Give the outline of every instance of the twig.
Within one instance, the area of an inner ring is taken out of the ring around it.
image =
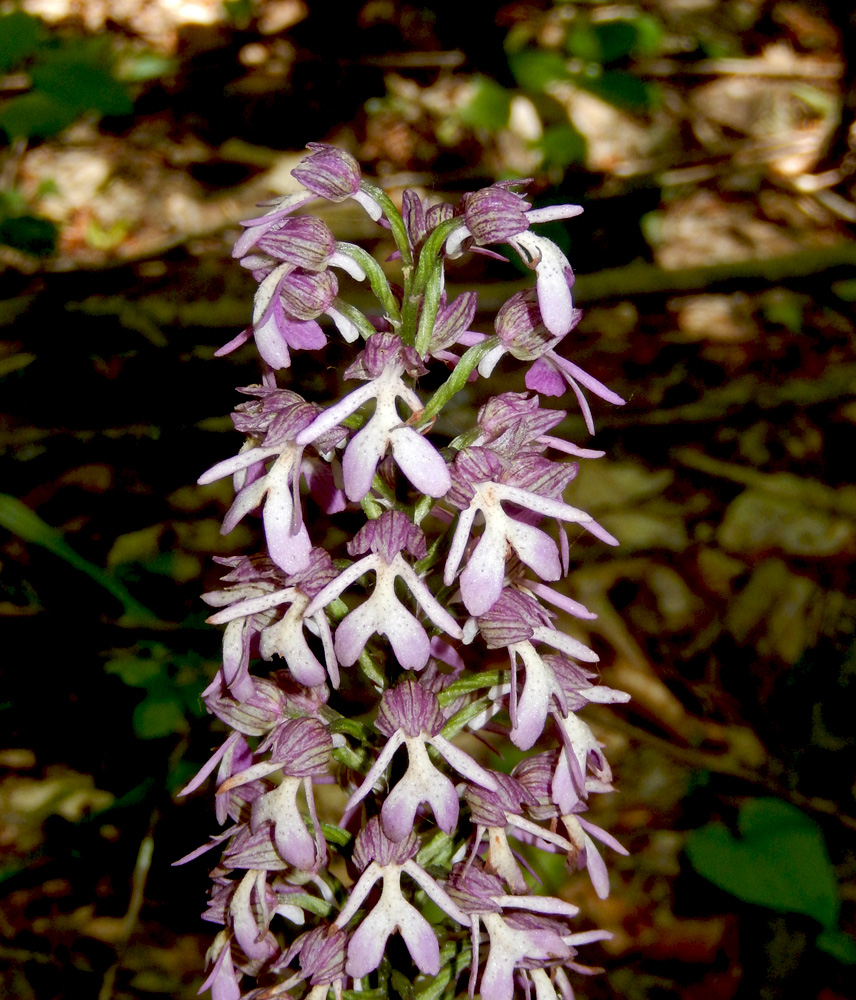
[[[666,270],[654,264],[635,262],[629,265],[577,276],[573,297],[577,303],[631,298],[643,295],[697,291],[728,282],[739,281],[744,289],[747,282],[778,284],[845,267],[856,267],[856,243],[843,241],[833,246],[802,251],[779,257],[747,260],[675,270]],[[124,326],[138,331],[149,339],[164,337],[160,330],[171,326],[215,328],[231,328],[246,322],[250,313],[249,301],[237,296],[225,296],[213,301],[178,302],[166,296],[147,296],[132,300],[122,296],[93,296],[66,304],[67,311],[99,316],[116,315]],[[480,310],[495,312],[511,295],[532,285],[528,278],[510,282],[492,282],[478,287]],[[32,301],[31,297],[21,297],[19,308],[8,307],[0,316],[0,325],[11,323]],[[373,300],[369,292],[358,288],[351,299],[358,308],[371,309]],[[446,290],[450,299],[472,287],[450,283]]]
[[[113,995],[116,976],[121,966],[128,944],[136,926],[145,897],[145,888],[151,864],[154,848],[154,829],[159,819],[158,809],[151,813],[147,830],[140,844],[134,869],[129,904],[123,920],[121,935],[116,950],[116,960],[105,972],[97,1000],[109,1000]]]
[[[613,714],[597,711],[597,716],[598,725],[626,735],[636,742],[646,744],[660,751],[663,755],[697,770],[702,770],[737,778],[759,787],[808,811],[828,816],[837,820],[848,829],[856,830],[856,818],[841,812],[839,805],[834,801],[814,796],[808,796],[785,786],[766,775],[735,763],[725,755],[721,756],[690,747],[682,746],[651,733]],[[590,708],[590,713],[597,710]]]
[[[856,266],[856,242],[842,241],[832,246],[799,251],[778,257],[758,258],[673,270],[668,270],[654,264],[636,262],[622,267],[606,269],[590,274],[579,274],[573,290],[576,303],[635,297],[639,295],[697,291],[728,282],[740,281],[743,288],[747,282],[774,284],[815,275],[831,269]],[[532,282],[522,281],[494,283],[479,288],[479,307],[493,311],[513,293],[527,287]],[[465,289],[450,283],[446,291],[450,298]]]

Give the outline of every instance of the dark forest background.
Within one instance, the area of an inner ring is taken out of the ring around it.
[[[568,591],[600,615],[587,632],[602,659],[604,683],[631,691],[632,703],[589,715],[616,773],[618,792],[596,803],[594,820],[620,838],[631,856],[609,858],[613,894],[600,902],[585,877],[542,871],[549,889],[582,907],[581,925],[612,929],[613,940],[589,949],[605,973],[576,983],[580,999],[839,1000],[856,997],[856,737],[856,484],[853,471],[856,389],[856,97],[852,5],[779,0],[455,3],[292,0],[33,0],[0,4],[0,611],[4,636],[0,698],[0,995],[24,1000],[195,997],[214,926],[199,921],[207,889],[207,861],[169,867],[215,830],[210,787],[182,800],[176,793],[221,740],[198,698],[217,666],[220,637],[198,595],[217,586],[212,556],[251,551],[258,523],[219,536],[229,485],[193,486],[202,471],[237,448],[228,412],[259,374],[251,347],[219,360],[212,354],[249,322],[254,282],[230,257],[231,245],[257,203],[286,192],[307,141],[343,145],[394,198],[407,186],[448,198],[498,179],[530,177],[534,203],[581,202],[586,214],[554,232],[577,271],[576,300],[587,312],[563,352],[629,400],[624,408],[596,405],[596,438],[572,414],[562,430],[607,455],[583,470],[567,495],[621,539],[621,548],[580,547]],[[484,259],[459,267],[451,281],[480,292],[482,330],[508,289],[509,270]],[[329,212],[337,237],[378,240],[357,209]],[[330,359],[295,366],[295,377],[335,391]]]

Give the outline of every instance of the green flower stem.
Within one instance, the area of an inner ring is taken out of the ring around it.
[[[385,509],[370,492],[360,501],[361,507],[369,520],[377,520]]]
[[[481,434],[481,430],[477,425],[455,438],[450,442],[448,447],[456,451],[460,451],[470,446]]]
[[[456,735],[473,719],[483,712],[490,705],[490,700],[488,696],[483,696],[460,710],[449,719],[442,731],[442,735],[445,739],[450,740]]]
[[[337,246],[339,250],[345,253],[357,262],[367,274],[373,292],[382,305],[391,324],[395,327],[399,327],[401,323],[401,316],[399,307],[392,292],[385,273],[375,258],[362,248],[352,243],[339,242]]]
[[[434,503],[434,498],[424,495],[417,502],[414,507],[412,520],[415,525],[419,525],[431,510]]]
[[[440,303],[442,288],[442,266],[430,274],[424,294],[415,342],[416,351],[423,359],[428,353],[429,348]]]
[[[377,519],[380,515],[373,516],[373,511],[379,508],[381,513],[386,509],[394,509],[409,513],[409,506],[400,502],[396,499],[394,490],[384,481],[380,475],[376,473],[373,479],[372,488],[387,504],[389,508],[385,508],[377,502],[377,498],[368,496],[369,502],[373,504],[371,510],[363,503],[364,509],[371,520]]]
[[[365,773],[368,769],[367,765],[369,757],[368,752],[362,748],[356,752],[347,746],[339,747],[333,749],[332,754],[333,758],[339,763],[359,773]]]
[[[402,338],[406,344],[415,345],[419,310],[429,284],[432,279],[437,283],[438,299],[442,280],[443,265],[442,248],[451,232],[463,224],[463,219],[452,219],[440,224],[430,235],[423,245],[415,272],[406,275],[402,315]],[[430,331],[433,327],[433,316],[428,336],[430,341]]]
[[[494,687],[502,683],[507,672],[503,670],[494,670],[492,671],[483,671],[455,682],[438,694],[437,698],[442,708],[451,703],[461,696],[486,687]]]
[[[462,357],[445,383],[439,387],[423,409],[415,426],[419,427],[438,414],[445,406],[466,384],[469,376],[486,354],[495,347],[498,342],[497,337],[491,337],[486,340],[469,348]]]
[[[369,653],[364,649],[360,655],[358,662],[365,675],[380,693],[387,687],[386,678]]]
[[[401,255],[402,266],[406,274],[412,269],[413,260],[405,226],[402,218],[395,204],[382,189],[364,181],[361,186],[382,208],[384,214],[390,225],[392,236]]]
[[[341,300],[336,300],[336,307],[344,316],[352,321],[358,328],[362,337],[366,340],[377,332],[375,328],[362,312],[352,305]]]

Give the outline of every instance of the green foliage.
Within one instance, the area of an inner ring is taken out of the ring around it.
[[[85,113],[127,115],[134,109],[126,87],[114,76],[112,51],[107,38],[82,39],[49,34],[39,19],[21,11],[0,15],[0,73],[16,72],[25,74],[30,88],[25,92],[0,102],[0,142],[43,140],[58,134]],[[15,190],[0,191],[0,243],[37,257],[49,256],[55,251],[57,230],[53,222],[28,212]]]
[[[187,732],[189,728],[188,716],[200,717],[204,714],[201,704],[201,694],[208,680],[209,665],[195,653],[178,654],[161,643],[143,641],[128,649],[114,650],[104,668],[107,673],[117,675],[128,687],[141,688],[145,693],[144,699],[135,707],[132,721],[135,735],[140,739],[149,740]]]
[[[409,980],[400,972],[395,969],[391,969],[390,976],[390,981],[393,988],[397,993],[401,1000],[414,1000],[415,995],[413,987]]]
[[[4,216],[0,207],[0,243],[36,257],[45,257],[54,253],[58,228],[51,220],[27,213]],[[0,197],[0,206],[2,205],[2,197]]]
[[[660,51],[663,33],[662,24],[654,17],[646,15],[596,22],[580,10],[569,26],[565,42],[565,55],[555,50],[528,47],[510,51],[508,58],[510,68],[519,86],[530,94],[537,95],[546,93],[551,83],[561,80],[569,81],[619,108],[634,113],[646,112],[659,102],[659,88],[642,80],[629,69],[622,69],[615,65],[639,57],[655,55]],[[579,141],[566,132],[542,140],[548,165],[565,165],[581,159]]]
[[[5,73],[35,52],[42,43],[45,36],[43,25],[39,19],[20,11],[0,16],[0,72]]]
[[[572,24],[566,39],[566,49],[570,55],[584,60],[602,63],[612,62],[628,55],[633,51],[636,41],[636,30],[630,21],[612,21],[604,23],[592,23],[588,21],[578,20]]]
[[[246,28],[251,21],[254,13],[253,6],[251,0],[225,0],[223,5],[227,15],[232,23],[236,26],[242,28]]]
[[[809,298],[786,290],[778,290],[768,294],[762,299],[762,311],[765,319],[772,324],[780,324],[784,326],[793,334],[800,334],[803,330],[805,314],[810,304]]]
[[[49,94],[35,90],[12,99],[0,106],[0,128],[6,135],[9,141],[17,139],[45,139],[57,134],[73,123],[79,112],[71,105],[62,103]]]
[[[113,77],[111,67],[112,60],[109,44],[106,39],[96,38],[60,43],[55,47],[42,49],[30,71],[34,91],[48,95],[59,105],[77,114],[92,110],[106,115],[126,115],[134,109],[125,87]]]
[[[453,855],[456,848],[454,839],[442,831],[437,831],[431,839],[423,845],[417,856],[417,864],[424,868],[432,865],[447,869],[451,868]]]
[[[28,92],[0,103],[0,128],[9,139],[43,139],[59,133],[83,113],[122,115],[131,113],[133,106],[125,86],[116,80],[112,71],[112,54],[107,39],[76,39],[47,34],[39,20],[21,12],[14,12],[0,17],[0,67],[5,71],[13,69],[28,73],[31,88]]]
[[[550,84],[557,80],[569,79],[570,75],[566,65],[566,60],[559,52],[537,49],[525,49],[509,54],[509,66],[514,77],[521,89],[536,94],[543,93]]]
[[[142,51],[122,55],[116,64],[115,71],[116,78],[124,83],[138,83],[160,78],[175,72],[178,68],[177,60],[160,55],[154,52]]]
[[[656,54],[659,50],[663,34],[663,25],[655,18],[648,15],[640,15],[635,17],[602,22],[594,22],[580,18],[572,22],[565,43],[568,54],[582,60],[604,64],[615,62],[630,56],[648,56]]]
[[[108,573],[79,555],[64,539],[61,533],[46,523],[20,500],[10,495],[0,493],[0,524],[24,540],[43,547],[66,562],[75,569],[88,576],[122,603],[127,624],[153,624],[157,622],[156,616],[132,596],[121,582]]]
[[[843,279],[832,284],[832,290],[834,294],[844,301],[848,302],[852,302],[856,301],[856,279]]]
[[[642,113],[655,107],[659,100],[659,89],[654,85],[646,82],[629,72],[613,70],[600,73],[595,72],[575,77],[574,81],[577,85],[618,108],[633,113]]]
[[[508,90],[490,78],[479,76],[474,79],[473,95],[469,103],[458,111],[458,118],[466,125],[476,128],[483,128],[489,131],[498,131],[508,126],[512,95]]]
[[[833,929],[824,929],[818,936],[815,943],[818,948],[845,965],[856,965],[856,941],[841,930]]]
[[[57,228],[51,220],[34,215],[27,210],[27,202],[16,188],[11,188],[5,191],[0,190],[0,243],[36,257],[46,257],[53,253],[56,246]]]
[[[542,154],[543,165],[548,168],[566,169],[570,164],[585,162],[586,146],[585,138],[569,123],[553,125],[546,128],[540,140],[536,142],[536,147]]]
[[[845,962],[856,962],[856,944],[836,930],[840,907],[840,898],[836,876],[827,852],[823,834],[818,824],[794,806],[776,799],[750,799],[739,809],[737,838],[721,823],[712,823],[691,833],[686,843],[686,854],[693,868],[707,880],[739,899],[780,912],[801,914],[815,919],[824,929],[816,942],[819,947]]]

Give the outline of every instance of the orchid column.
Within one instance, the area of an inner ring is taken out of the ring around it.
[[[267,551],[225,560],[224,588],[204,597],[216,610],[209,621],[225,625],[222,668],[205,694],[206,705],[231,731],[186,792],[216,771],[216,814],[224,830],[185,860],[221,846],[206,919],[222,926],[211,948],[207,985],[215,999],[342,996],[344,990],[413,992],[421,1000],[451,999],[464,987],[488,1000],[510,1000],[518,987],[542,1000],[571,999],[574,976],[593,970],[576,962],[577,946],[610,936],[604,930],[573,931],[574,905],[537,892],[515,844],[564,853],[570,870],[586,868],[599,896],[609,893],[608,872],[593,840],[624,853],[616,840],[584,818],[590,795],[612,790],[610,770],[600,745],[578,712],[585,704],[625,701],[628,696],[597,683],[595,652],[556,627],[557,609],[583,620],[594,616],[551,585],[569,572],[568,530],[586,530],[610,545],[616,540],[562,496],[582,460],[602,455],[552,435],[566,411],[541,407],[540,397],[573,393],[593,431],[586,391],[616,405],[624,401],[558,352],[581,315],[572,303],[573,272],[561,251],[531,226],[579,214],[577,205],[534,210],[513,183],[502,182],[465,196],[459,206],[427,203],[405,190],[400,211],[383,191],[363,181],[355,159],[334,147],[311,143],[309,156],[292,173],[304,188],[248,222],[234,253],[258,281],[252,325],[217,353],[224,354],[253,338],[264,363],[261,383],[248,388],[232,419],[246,440],[238,453],[202,475],[200,484],[232,475],[236,492],[223,531],[254,510],[262,514]],[[444,262],[505,243],[535,272],[535,289],[514,294],[498,313],[493,336],[473,331],[475,292],[448,301],[444,288]],[[392,284],[377,261],[359,246],[337,241],[322,221],[301,212],[317,201],[356,200],[396,241],[402,287]],[[286,385],[292,350],[324,350],[326,316],[353,351],[340,400],[306,400]],[[451,441],[431,433],[436,417],[466,384],[506,366],[505,354],[527,365],[524,393],[498,393],[481,407],[474,424]],[[338,297],[340,271],[369,284],[379,305],[369,316]],[[501,752],[505,739],[527,753],[510,774],[501,771],[502,757],[485,749],[479,763],[467,751],[482,744]],[[318,814],[316,787],[333,782],[342,790],[340,812]],[[336,551],[321,547],[338,519],[348,540]],[[420,392],[420,380],[435,368],[444,375],[433,393]],[[480,744],[463,736],[484,731]]]

